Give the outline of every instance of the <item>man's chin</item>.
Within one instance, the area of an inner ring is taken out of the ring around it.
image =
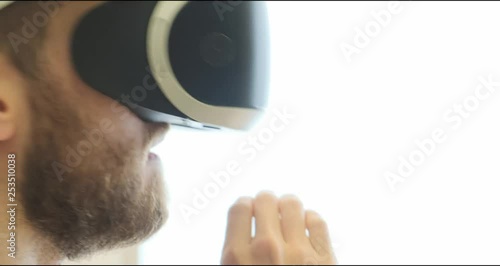
[[[89,167],[99,164],[95,161],[88,165],[81,165],[79,169],[88,169],[86,173],[76,171],[68,175],[64,180],[60,181],[50,172],[43,171],[52,161],[39,160],[40,156],[33,156],[30,160],[28,174],[23,184],[24,207],[28,221],[36,228],[49,237],[62,254],[69,258],[76,258],[99,251],[136,244],[150,237],[155,233],[166,223],[168,216],[167,201],[162,173],[160,159],[148,160],[147,171],[139,171],[138,167],[128,166],[126,170],[118,167],[110,168],[117,172],[104,174],[95,167]],[[123,162],[117,162],[113,165],[128,165]]]

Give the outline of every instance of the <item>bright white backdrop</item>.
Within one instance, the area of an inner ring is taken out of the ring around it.
[[[170,218],[165,228],[141,247],[140,262],[144,264],[218,264],[225,231],[227,209],[236,198],[243,195],[254,196],[259,190],[270,189],[279,194],[296,193],[308,208],[317,210],[328,221],[339,261],[343,264],[445,263],[450,264],[500,264],[500,88],[477,102],[470,97],[480,83],[480,76],[500,83],[500,2],[470,2],[441,3],[425,2],[400,3],[390,20],[378,33],[373,14],[388,9],[388,2],[268,2],[273,45],[272,55],[271,110],[286,110],[295,116],[279,132],[271,129],[268,122],[276,116],[272,111],[252,132],[233,134],[192,132],[174,127],[156,151],[162,156],[170,194]],[[400,160],[419,153],[415,141],[432,137],[432,132],[439,128],[444,132],[446,140],[438,144],[416,169],[392,190],[383,175],[388,171],[397,173]],[[193,206],[194,189],[202,190],[213,183],[210,173],[224,170],[229,162],[239,164],[240,172],[231,177],[229,184],[217,191],[211,186],[212,197],[198,213],[186,218],[180,210],[181,206]],[[367,25],[371,29],[369,41],[347,60],[341,47],[354,46],[358,28],[364,32]],[[454,128],[458,115],[454,113],[447,114],[454,122],[444,120],[443,116],[456,104],[468,103],[468,118],[461,118],[462,124]],[[242,146],[248,153],[251,146],[247,139],[256,136],[260,146],[252,158],[238,150]],[[262,144],[259,134],[268,143]]]

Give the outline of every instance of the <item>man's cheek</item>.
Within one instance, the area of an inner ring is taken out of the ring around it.
[[[144,137],[143,135],[144,126],[142,122],[137,118],[132,115],[125,115],[128,117],[122,121],[120,114],[115,114],[111,116],[110,115],[102,117],[97,123],[100,132],[110,141],[114,143],[119,143],[128,146],[133,145]]]
[[[101,120],[99,124],[101,131],[105,134],[109,134],[115,131],[115,126],[110,119],[105,118]]]

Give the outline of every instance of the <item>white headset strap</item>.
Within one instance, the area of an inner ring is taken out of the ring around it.
[[[0,10],[4,8],[14,2],[15,1],[0,1]]]

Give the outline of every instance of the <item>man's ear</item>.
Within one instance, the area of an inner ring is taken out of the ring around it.
[[[9,95],[8,88],[0,87],[0,142],[9,140],[9,139],[13,138],[15,130],[15,126],[14,108],[13,104],[14,104],[13,94]],[[3,86],[2,82],[0,82],[0,86]]]
[[[10,63],[4,55],[0,54],[0,143],[11,139],[15,136],[15,131],[19,118],[20,106],[23,95],[23,80],[20,74]]]

